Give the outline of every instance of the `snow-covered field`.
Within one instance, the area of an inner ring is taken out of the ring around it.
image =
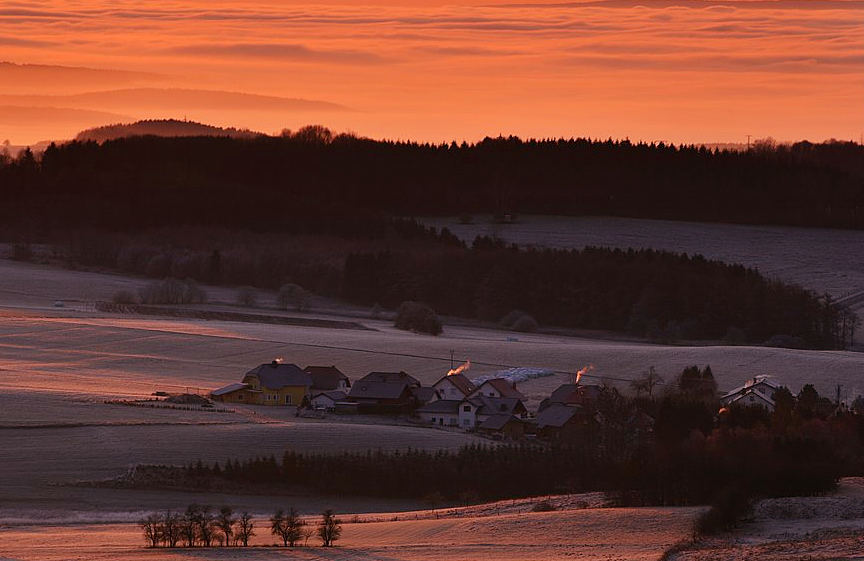
[[[709,258],[756,268],[766,275],[797,284],[820,293],[827,292],[836,297],[864,290],[864,231],[695,223],[604,217],[519,216],[519,222],[512,224],[496,224],[487,216],[476,216],[474,224],[464,225],[452,217],[422,218],[423,222],[438,228],[445,227],[470,244],[477,235],[492,235],[521,246],[576,249],[592,246],[660,249],[692,255],[701,254]]]

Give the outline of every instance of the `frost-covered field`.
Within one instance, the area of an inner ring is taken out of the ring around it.
[[[155,391],[206,391],[240,379],[249,368],[278,356],[300,365],[335,364],[354,379],[374,370],[407,370],[429,385],[449,370],[451,349],[458,361],[471,358],[470,378],[513,367],[553,370],[553,375],[529,379],[519,385],[533,407],[581,366],[594,363],[589,382],[607,377],[622,388],[651,364],[669,380],[687,364],[711,365],[722,389],[732,388],[755,374],[771,373],[796,392],[804,383],[815,383],[820,392],[830,394],[839,382],[848,397],[863,392],[864,354],[741,347],[677,347],[540,335],[517,335],[495,330],[449,326],[440,338],[398,331],[385,321],[362,321],[374,331],[103,314],[94,311],[89,301],[108,298],[119,288],[137,287],[146,281],[0,260],[0,434],[5,448],[0,460],[0,524],[14,524],[0,539],[0,559],[166,558],[164,553],[141,550],[138,530],[130,525],[86,527],[82,524],[133,522],[145,511],[197,502],[232,505],[265,514],[276,506],[295,506],[311,513],[330,506],[341,512],[389,512],[416,509],[419,505],[409,502],[311,497],[277,498],[81,487],[74,482],[116,477],[136,463],[185,464],[194,460],[217,461],[280,453],[288,448],[313,451],[458,447],[479,440],[462,432],[359,420],[299,419],[287,415],[288,409],[236,408],[232,413],[136,408],[104,401],[144,397]],[[611,513],[575,520],[570,516],[522,519],[501,517],[482,521],[416,521],[414,526],[358,526],[346,531],[345,546],[328,559],[501,558],[643,559],[684,536],[690,515],[651,509],[629,514],[636,527],[621,535],[609,533],[627,525]],[[214,299],[231,302],[230,289],[208,289]],[[261,549],[251,559],[280,556],[283,552]],[[531,528],[546,538],[528,538],[519,528]],[[227,554],[207,551],[202,558],[234,558]],[[64,300],[64,308],[52,306],[57,298]],[[306,558],[322,558],[319,549]]]
[[[675,561],[712,561],[718,559],[750,559],[764,561],[809,560],[864,560],[864,478],[848,478],[841,481],[838,491],[823,497],[801,497],[768,499],[755,503],[753,511],[753,520],[734,533],[703,539],[693,547],[672,557]]]
[[[650,248],[703,255],[708,258],[759,269],[763,274],[798,284],[812,290],[829,293],[836,297],[864,290],[864,231],[794,228],[790,227],[695,223],[604,217],[573,217],[521,216],[516,224],[495,224],[488,216],[477,216],[474,224],[463,225],[452,217],[424,218],[423,222],[438,228],[446,227],[469,243],[478,235],[492,235],[522,246],[576,249],[592,246],[628,248]]]
[[[160,559],[255,560],[285,559],[351,561],[370,560],[403,561],[491,559],[507,561],[575,559],[585,561],[638,561],[657,559],[664,550],[687,534],[696,509],[678,508],[567,510],[547,513],[502,514],[497,516],[394,521],[366,523],[345,523],[338,547],[328,550],[317,547],[294,548],[290,553],[283,548],[267,547],[276,541],[266,532],[266,520],[256,521],[258,535],[251,541],[252,548],[217,548],[189,550],[145,549],[141,531],[135,525],[57,526],[4,530],[0,546],[0,559],[28,561],[57,561],[71,559],[139,561]]]

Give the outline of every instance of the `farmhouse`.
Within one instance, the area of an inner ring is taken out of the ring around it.
[[[535,420],[537,429],[537,435],[552,441],[571,441],[579,440],[583,437],[585,430],[592,422],[591,418],[583,408],[577,405],[573,406],[557,403],[550,405],[542,411],[538,413]]]
[[[437,400],[417,409],[416,413],[424,422],[441,426],[457,426],[464,429],[473,429],[495,415],[515,416],[522,418],[527,417],[527,410],[521,400],[513,398],[492,398],[484,396],[474,398],[458,400]]]
[[[549,398],[544,399],[540,404],[539,411],[543,411],[552,404],[577,405],[590,408],[595,406],[597,400],[602,393],[601,387],[594,385],[572,384],[563,384],[552,393]]]
[[[483,433],[492,435],[499,434],[509,439],[518,439],[524,437],[525,433],[525,422],[516,416],[503,414],[497,414],[489,417],[477,427],[477,431]]]
[[[460,400],[466,398],[478,388],[464,375],[459,373],[457,374],[451,374],[443,377],[432,386],[439,399],[446,400]]]
[[[436,400],[417,409],[415,412],[424,423],[440,426],[459,426],[459,415],[461,400]]]
[[[720,398],[721,405],[728,406],[735,404],[746,406],[760,406],[766,408],[769,412],[773,412],[775,407],[774,397],[774,393],[780,386],[766,376],[758,376],[746,381],[744,385],[729,392]]]
[[[368,381],[360,380],[353,384],[347,397],[348,401],[357,403],[360,412],[400,413],[409,411],[414,407],[415,403],[413,388],[407,381]]]
[[[301,406],[308,402],[312,381],[309,375],[294,364],[286,364],[275,360],[270,363],[265,363],[249,371],[244,377],[241,383],[235,383],[216,390],[211,394],[215,400],[224,402],[272,405],[292,405]]]
[[[483,382],[467,396],[470,398],[481,396],[492,397],[497,398],[504,397],[520,399],[524,399],[524,395],[516,389],[515,384],[503,378],[494,378]]]

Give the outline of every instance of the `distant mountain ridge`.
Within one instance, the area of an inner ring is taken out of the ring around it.
[[[188,136],[218,136],[236,138],[253,138],[264,134],[244,129],[228,128],[223,128],[196,122],[171,119],[161,119],[159,120],[143,120],[126,124],[121,123],[97,127],[85,130],[76,135],[75,140],[80,141],[91,141],[102,142],[119,138],[138,136],[179,137]]]

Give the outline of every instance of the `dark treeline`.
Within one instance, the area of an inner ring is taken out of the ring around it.
[[[596,406],[606,423],[585,425],[577,440],[565,445],[472,445],[456,451],[427,451],[306,454],[289,450],[282,458],[268,457],[208,466],[200,462],[185,469],[186,483],[200,488],[245,486],[288,491],[302,489],[322,494],[422,499],[435,496],[462,503],[572,492],[605,491],[625,505],[689,505],[719,503],[731,494],[749,498],[821,493],[831,490],[839,477],[860,474],[864,463],[864,417],[851,411],[838,410],[807,386],[797,399],[784,389],[773,414],[759,408],[733,408],[716,418],[716,401],[685,394],[628,400],[608,388]],[[635,407],[656,417],[655,430],[649,435],[636,433],[626,422]]]
[[[498,321],[514,308],[530,313],[540,324],[618,331],[665,341],[726,338],[730,342],[763,342],[782,334],[776,344],[825,348],[843,347],[857,325],[855,316],[826,297],[818,298],[804,289],[762,277],[757,271],[740,266],[660,251],[606,249],[523,251],[498,247],[490,240],[477,238],[472,251],[455,249],[430,252],[387,252],[350,254],[345,261],[342,296],[349,301],[394,307],[403,301],[424,301],[439,313]]]
[[[407,219],[382,222],[388,233],[387,239],[357,241],[331,236],[291,236],[210,229],[168,229],[137,235],[101,232],[68,234],[64,242],[53,244],[48,252],[72,267],[107,267],[127,273],[160,279],[170,277],[220,285],[253,286],[275,290],[289,284],[326,297],[394,310],[407,301],[424,302],[439,314],[497,322],[518,309],[541,325],[614,331],[664,342],[723,339],[730,343],[754,343],[788,347],[843,348],[852,339],[861,321],[845,307],[799,287],[765,278],[751,268],[661,251],[588,248],[581,250],[519,250],[487,238],[478,238],[468,249],[447,231],[435,232]],[[26,245],[19,258],[32,259]],[[122,302],[133,303],[136,295],[129,295]],[[143,292],[136,298],[146,302]]]
[[[27,151],[16,157],[0,156],[0,193],[4,202],[0,216],[5,224],[50,229],[85,225],[124,231],[160,226],[197,225],[272,231],[331,233],[364,235],[376,225],[375,216],[477,213],[544,213],[586,215],[611,215],[666,219],[864,228],[864,147],[853,143],[799,143],[789,146],[762,144],[747,152],[712,151],[702,147],[575,139],[568,140],[524,141],[514,137],[488,138],[476,144],[433,145],[369,140],[348,135],[334,136],[322,127],[308,127],[292,135],[243,139],[220,137],[157,138],[141,137],[110,140],[101,144],[77,141],[47,149],[40,159]]]

